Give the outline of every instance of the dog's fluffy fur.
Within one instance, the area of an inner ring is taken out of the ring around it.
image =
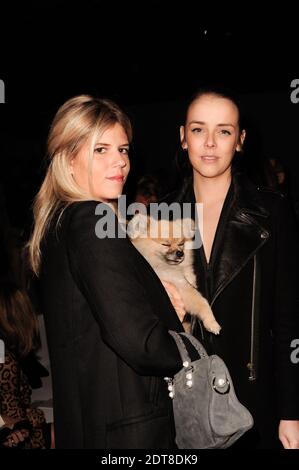
[[[193,250],[191,249],[192,239],[194,236],[194,222],[190,219],[181,219],[173,221],[163,220],[158,221],[151,217],[141,214],[136,214],[128,224],[128,234],[133,244],[146,259],[155,271],[161,280],[170,282],[176,286],[182,298],[187,312],[196,316],[201,319],[206,329],[215,334],[219,334],[221,327],[217,322],[209,305],[207,300],[200,294],[196,287],[196,278],[193,269]],[[183,324],[185,330],[190,331],[190,324],[184,321]]]

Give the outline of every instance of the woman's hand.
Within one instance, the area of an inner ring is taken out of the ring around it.
[[[186,314],[185,306],[183,302],[182,298],[178,290],[175,286],[175,285],[167,281],[162,281],[162,283],[167,292],[167,293],[178,316],[178,317],[182,323]]]
[[[25,430],[17,430],[13,432],[8,436],[6,441],[4,444],[5,447],[17,447],[20,442],[22,442],[29,437],[29,431],[24,429]]]
[[[279,438],[282,444],[285,449],[299,449],[299,420],[281,420],[279,426]]]

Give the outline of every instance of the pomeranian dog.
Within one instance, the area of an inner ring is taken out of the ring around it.
[[[132,243],[145,258],[156,272],[160,280],[171,282],[178,290],[181,296],[185,306],[186,312],[199,318],[207,330],[215,334],[219,334],[221,328],[215,318],[208,302],[200,293],[197,289],[196,282],[196,277],[193,270],[193,259],[192,240],[194,237],[194,221],[191,219],[178,219],[173,221],[163,220],[157,220],[152,217],[139,213],[134,216],[128,224],[127,231]],[[185,330],[190,332],[190,322],[184,319],[183,325]]]

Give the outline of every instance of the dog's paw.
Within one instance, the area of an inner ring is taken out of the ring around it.
[[[220,333],[221,327],[215,319],[212,320],[204,321],[204,325],[207,330],[216,335],[217,335]]]

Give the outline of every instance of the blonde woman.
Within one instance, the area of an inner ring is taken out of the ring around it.
[[[31,267],[39,277],[52,367],[56,448],[170,448],[174,446],[174,430],[171,404],[163,377],[177,372],[180,367],[180,359],[172,338],[168,334],[168,329],[182,330],[182,326],[162,285],[141,255],[135,249],[126,237],[120,236],[99,238],[97,228],[101,222],[100,212],[105,209],[114,225],[119,225],[116,216],[106,203],[114,201],[121,193],[130,170],[129,149],[132,133],[128,117],[112,101],[96,99],[89,96],[78,96],[67,101],[58,111],[53,121],[48,140],[49,168],[34,204],[35,225],[30,244]]]

